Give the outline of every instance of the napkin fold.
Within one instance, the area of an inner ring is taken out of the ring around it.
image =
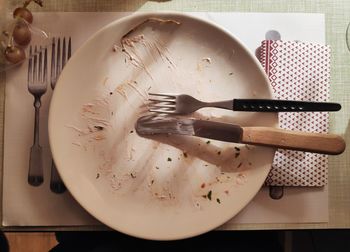
[[[275,99],[281,99],[324,102],[329,100],[330,72],[330,46],[296,41],[270,40],[265,40],[261,42],[260,53],[260,60],[270,81],[273,91]],[[278,150],[275,155],[271,171],[266,180],[266,185],[279,186],[323,186],[327,184],[328,172],[328,156],[321,154],[303,152],[286,150]],[[329,118],[329,112],[283,112],[278,115],[280,127],[285,129],[303,131],[323,133],[328,132]]]

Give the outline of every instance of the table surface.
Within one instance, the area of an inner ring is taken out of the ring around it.
[[[342,135],[348,144],[350,137],[350,53],[347,49],[345,37],[347,25],[350,21],[350,0],[239,0],[235,1],[225,0],[155,0],[151,1],[141,0],[65,0],[45,0],[43,9],[33,5],[29,7],[34,11],[46,11],[50,12],[59,11],[91,12],[102,11],[178,11],[245,12],[292,12],[325,13],[326,23],[326,42],[332,47],[331,70],[331,101],[342,103],[342,111],[330,114],[330,132]],[[298,229],[321,228],[350,228],[350,170],[347,166],[350,158],[350,147],[341,156],[329,156],[329,223],[277,224],[238,224],[233,227],[238,230],[265,229]],[[0,164],[0,178],[2,178],[3,148],[4,104],[5,96],[5,73],[0,73]],[[106,227],[11,227],[1,228],[5,230],[97,230],[106,229]],[[7,2],[10,8],[16,4],[24,1],[12,1]],[[0,191],[3,186],[0,181]]]

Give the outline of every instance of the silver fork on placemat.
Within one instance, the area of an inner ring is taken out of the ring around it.
[[[48,81],[47,74],[47,48],[43,49],[40,47],[39,51],[36,45],[34,48],[34,54],[33,51],[32,46],[30,46],[30,52],[28,64],[28,73],[27,78],[28,86],[28,90],[34,97],[35,118],[34,119],[34,139],[33,144],[30,150],[30,156],[28,178],[28,182],[30,185],[37,186],[41,185],[43,182],[43,167],[42,148],[39,142],[39,119],[41,103],[41,96],[46,92],[47,88]]]
[[[71,54],[71,38],[69,38],[68,45],[67,47],[66,42],[66,38],[63,38],[62,49],[61,48],[61,38],[57,39],[57,49],[56,46],[56,39],[53,38],[52,42],[52,46],[51,69],[51,86],[52,90],[54,90],[57,80],[66,62],[70,58]],[[54,160],[52,160],[51,170],[51,174],[50,187],[51,191],[55,193],[62,193],[67,190],[58,173]]]

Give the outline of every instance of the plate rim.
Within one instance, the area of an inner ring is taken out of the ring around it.
[[[101,28],[90,36],[75,52],[72,56],[73,59],[92,41],[106,30],[121,23],[126,23],[135,19],[147,18],[157,16],[163,17],[164,16],[172,16],[172,18],[176,18],[176,16],[188,18],[212,27],[223,33],[240,46],[245,53],[253,60],[255,65],[259,71],[265,82],[268,89],[267,91],[272,99],[273,95],[273,91],[268,78],[261,64],[255,56],[240,39],[225,28],[209,20],[186,13],[173,11],[160,11],[156,12],[152,12],[134,13],[111,22]],[[102,217],[98,215],[94,209],[88,206],[77,197],[76,192],[72,192],[69,187],[69,185],[66,185],[69,192],[80,206],[100,222],[113,229],[132,236],[145,239],[154,240],[176,240],[193,237],[209,231],[213,229],[213,227],[208,227],[205,231],[201,230],[190,234],[173,236],[171,237],[154,237],[145,235],[141,236],[132,232],[131,231],[116,227],[113,223],[107,223]],[[48,121],[48,132],[49,144],[51,149],[53,160],[57,160],[57,157],[55,153],[55,148],[53,143],[54,127],[53,119],[54,117],[52,110],[56,103],[57,97],[56,93],[54,91],[50,103]],[[232,214],[231,219],[246,207],[259,191],[258,189],[251,197],[246,198],[246,201],[237,213]],[[277,112],[275,115],[273,125],[278,126]],[[60,88],[60,82],[62,74],[61,74],[57,82],[56,89]],[[216,224],[214,228],[222,225],[230,219],[228,219],[220,223]],[[62,176],[59,164],[57,167],[58,173]],[[270,169],[266,169],[265,179],[266,178]],[[262,180],[260,187],[260,189],[265,180]],[[72,60],[65,64],[69,66]],[[273,152],[277,151],[275,148]]]

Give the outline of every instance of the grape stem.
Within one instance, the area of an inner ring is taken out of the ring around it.
[[[8,37],[7,46],[9,48],[13,47],[13,35],[15,27],[18,21],[18,19],[16,16],[15,21],[14,23],[13,21],[13,25],[11,27],[10,31],[11,31]]]
[[[25,2],[24,0],[23,7],[24,8],[25,8],[33,1],[31,0],[26,0]]]
[[[25,2],[24,0],[23,7],[24,8],[25,8],[34,0],[26,0]],[[42,0],[35,0],[33,1],[41,7],[43,6],[43,4]]]

